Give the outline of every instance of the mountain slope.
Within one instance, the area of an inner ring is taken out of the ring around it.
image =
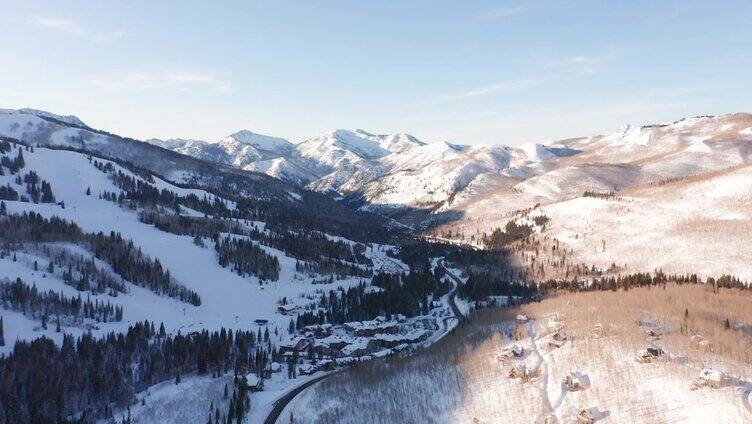
[[[336,233],[353,234],[360,232],[360,237],[377,237],[383,230],[383,220],[377,217],[366,218],[323,195],[308,191],[266,175],[185,155],[148,143],[122,137],[102,131],[65,124],[61,121],[18,111],[0,111],[0,135],[38,146],[51,146],[82,151],[136,164],[177,184],[203,187],[221,194],[227,198],[236,199],[247,197],[266,202],[271,205],[278,205],[279,213],[317,225],[322,229]]]

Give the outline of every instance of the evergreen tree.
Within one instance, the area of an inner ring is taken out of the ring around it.
[[[4,317],[0,316],[0,346],[5,346],[4,331],[4,325],[3,318]]]

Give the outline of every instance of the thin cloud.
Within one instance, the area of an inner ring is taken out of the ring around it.
[[[550,67],[562,69],[566,72],[583,75],[593,75],[599,72],[603,58],[600,57],[584,55],[575,55],[549,61],[545,64]]]
[[[533,76],[507,81],[502,81],[492,84],[475,87],[463,92],[445,96],[434,100],[441,101],[460,100],[496,94],[513,91],[519,91],[540,85],[552,79],[550,76]]]
[[[480,19],[485,19],[489,20],[498,19],[503,19],[526,12],[530,8],[525,4],[518,4],[518,5],[500,8],[497,8],[485,10],[478,13],[477,16]]]
[[[122,30],[118,30],[110,33],[106,33],[94,35],[94,40],[101,42],[107,42],[116,40],[122,38],[125,34],[126,33]]]
[[[34,16],[29,19],[29,22],[35,25],[60,31],[68,34],[79,35],[85,35],[87,32],[82,25],[72,19],[55,17]]]
[[[122,30],[118,30],[106,33],[95,33],[88,30],[80,23],[72,19],[68,18],[45,16],[33,16],[28,19],[31,24],[44,28],[58,31],[66,34],[90,38],[98,42],[110,42],[122,38],[126,33]]]
[[[233,91],[233,84],[229,81],[214,76],[209,74],[190,71],[167,71],[155,72],[136,70],[129,70],[120,72],[112,76],[96,79],[89,82],[94,86],[107,89],[171,89],[181,91],[190,91],[211,94],[227,94]]]

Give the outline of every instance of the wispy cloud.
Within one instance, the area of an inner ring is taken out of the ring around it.
[[[492,20],[495,19],[503,19],[526,12],[529,8],[527,4],[522,3],[517,5],[505,7],[491,9],[480,11],[476,16],[480,19]]]
[[[68,34],[81,35],[87,34],[87,32],[81,24],[72,19],[55,17],[33,16],[29,18],[29,22],[35,25],[60,31]]]
[[[118,30],[108,33],[97,34],[92,37],[97,41],[106,42],[113,41],[122,38],[126,33],[122,30]]]
[[[477,87],[461,93],[452,96],[449,98],[459,99],[468,98],[505,92],[522,90],[539,85],[550,79],[550,77],[527,77],[519,79],[507,81],[503,81],[488,85]]]
[[[102,88],[111,89],[171,89],[181,91],[192,91],[210,94],[227,94],[233,91],[233,84],[229,81],[204,73],[192,71],[164,71],[156,72],[136,70],[127,70],[108,77],[98,78],[91,81],[91,85]]]
[[[32,24],[40,27],[58,31],[67,34],[90,38],[98,42],[107,42],[116,40],[123,37],[125,33],[122,29],[109,32],[103,32],[101,33],[89,31],[86,27],[77,21],[69,18],[46,16],[31,16],[28,21]]]
[[[548,61],[546,64],[549,67],[559,69],[570,74],[582,75],[587,76],[596,74],[600,71],[604,60],[604,56],[577,55],[573,55]]]
[[[469,99],[478,97],[487,96],[508,92],[525,90],[542,84],[554,78],[554,75],[543,75],[539,76],[532,76],[496,82],[491,84],[473,87],[464,91],[433,98],[420,102],[420,104],[427,104]]]

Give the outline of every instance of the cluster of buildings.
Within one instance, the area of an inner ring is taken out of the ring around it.
[[[279,345],[279,353],[287,362],[294,358],[299,364],[298,369],[301,374],[311,374],[318,371],[330,370],[339,365],[348,365],[354,363],[387,356],[402,351],[427,340],[432,333],[425,329],[406,325],[402,316],[397,320],[387,320],[381,316],[373,320],[349,322],[339,325],[323,324],[304,327],[299,333]]]

